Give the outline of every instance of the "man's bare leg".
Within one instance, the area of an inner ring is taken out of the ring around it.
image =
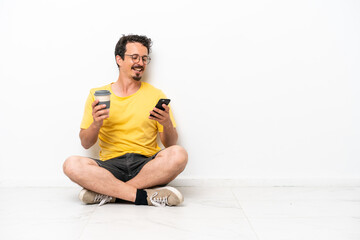
[[[129,201],[135,202],[137,189],[135,187],[125,183],[121,181],[116,178],[107,170],[101,167],[93,160],[89,158],[77,156],[72,156],[67,159],[64,163],[63,168],[65,174],[73,181],[83,187],[94,192]]]
[[[153,160],[146,164],[135,178],[125,183],[116,178],[107,170],[101,167],[93,160],[89,158],[77,156],[69,157],[65,162],[63,168],[66,175],[73,181],[83,187],[94,192],[125,200],[135,202],[137,189],[143,189],[159,185],[167,184],[174,179],[184,170],[188,159],[187,153],[181,146],[172,146],[160,152]]]
[[[184,169],[187,163],[188,159],[188,155],[185,149],[178,145],[174,145],[165,149],[158,153],[155,159],[152,160],[145,165],[136,177],[135,177],[125,183],[138,189],[143,189],[160,185],[166,184],[175,179]]]

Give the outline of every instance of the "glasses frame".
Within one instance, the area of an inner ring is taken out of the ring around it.
[[[130,56],[134,64],[135,63],[139,63],[140,61],[140,55],[138,54],[125,54],[125,56]],[[147,55],[143,56],[141,56],[141,58],[144,64],[149,64],[151,60],[151,57]],[[145,62],[144,58],[148,59]],[[134,57],[134,56],[137,56],[135,60]]]

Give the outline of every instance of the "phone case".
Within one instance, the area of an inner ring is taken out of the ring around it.
[[[159,99],[159,100],[155,107],[161,110],[166,110],[162,107],[162,103],[163,104],[169,105],[169,104],[171,100],[169,99]],[[151,114],[149,115],[153,117],[156,117]]]

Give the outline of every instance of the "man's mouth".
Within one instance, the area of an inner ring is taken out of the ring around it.
[[[136,71],[134,72],[139,74],[144,71],[144,68],[141,66],[135,66],[131,68],[133,69],[132,70]]]

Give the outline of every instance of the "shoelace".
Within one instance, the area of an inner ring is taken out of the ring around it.
[[[101,206],[108,202],[110,202],[112,199],[112,197],[105,195],[100,194],[96,194],[94,200],[94,202],[96,202],[100,201],[99,206]]]
[[[154,198],[158,195],[158,192],[155,192],[150,198],[151,203],[155,206],[158,207],[166,207],[164,206],[168,205],[168,198],[167,196],[158,198]]]

